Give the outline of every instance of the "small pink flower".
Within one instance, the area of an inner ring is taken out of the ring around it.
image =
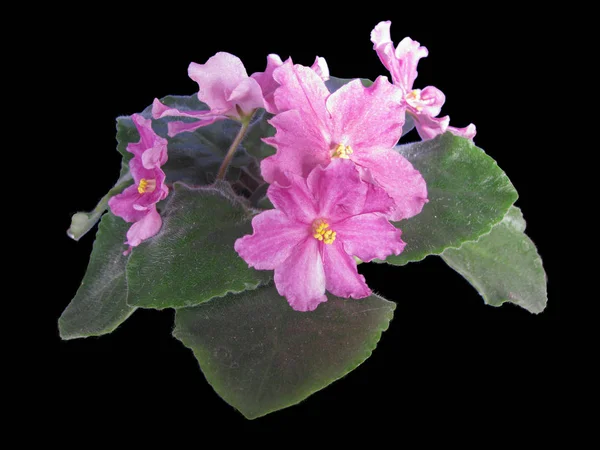
[[[255,78],[249,77],[243,64],[239,58],[226,52],[219,52],[213,56],[204,64],[190,63],[188,70],[188,76],[199,84],[198,99],[210,107],[210,111],[183,111],[163,105],[157,98],[153,102],[152,114],[155,119],[171,116],[190,117],[198,120],[192,123],[176,122],[169,123],[169,137],[184,131],[192,131],[198,128],[226,118],[241,120],[251,114],[258,108],[264,107],[264,101],[261,87]]]
[[[392,149],[401,136],[404,114],[401,90],[389,83],[385,77],[379,77],[371,87],[365,89],[360,80],[354,80],[330,94],[322,79],[312,69],[287,62],[274,71],[274,78],[280,85],[274,96],[277,109],[282,112],[269,121],[278,130],[275,136],[264,140],[277,148],[277,153],[263,160],[261,166],[263,178],[268,182],[286,183],[287,174],[291,173],[305,177],[318,165],[326,165],[336,159],[349,159],[360,168],[363,179],[374,182],[385,190],[395,201],[395,206],[389,214],[390,220],[399,220],[417,215],[427,200],[426,184],[419,172],[413,168],[409,161]]]
[[[475,125],[471,124],[464,128],[449,127],[449,117],[437,118],[445,101],[445,96],[440,90],[432,86],[422,89],[413,89],[413,85],[417,75],[417,66],[420,59],[428,55],[428,50],[417,42],[407,37],[402,40],[395,49],[391,40],[390,30],[391,22],[385,21],[378,24],[371,33],[371,40],[374,44],[374,48],[383,64],[391,73],[394,84],[402,90],[406,111],[412,115],[418,132],[423,140],[430,139],[447,131],[472,140],[476,133]]]
[[[128,231],[126,244],[130,246],[124,254],[129,253],[132,248],[158,233],[162,224],[162,220],[156,209],[156,203],[167,197],[169,191],[165,183],[165,174],[160,168],[167,160],[167,141],[155,134],[151,127],[151,120],[145,119],[141,115],[133,114],[132,119],[140,135],[140,139],[138,143],[128,145],[127,150],[135,155],[129,162],[129,167],[135,183],[121,193],[112,197],[108,203],[112,213],[133,224]]]
[[[251,75],[259,84],[261,87],[265,103],[265,109],[270,113],[276,114],[281,111],[278,110],[274,100],[274,95],[275,91],[279,86],[279,84],[273,77],[274,70],[283,65],[281,58],[275,54],[270,54],[267,58],[267,66],[264,72],[257,72]],[[325,81],[329,79],[330,76],[328,67],[324,58],[317,56],[311,68],[321,79]],[[291,62],[291,58],[287,60]]]
[[[274,279],[278,292],[287,299],[292,308],[299,311],[310,311],[326,300],[325,291],[341,297],[363,298],[371,294],[363,276],[358,274],[354,255],[364,261],[386,258],[390,254],[400,254],[406,245],[401,239],[401,232],[383,216],[393,205],[392,199],[381,189],[372,184],[362,181],[356,168],[351,162],[338,159],[325,168],[318,166],[313,169],[306,179],[294,174],[289,175],[289,185],[272,184],[268,190],[268,197],[277,209],[265,211],[256,216],[252,222],[254,232],[235,241],[235,249],[250,266],[260,270],[274,270]]]

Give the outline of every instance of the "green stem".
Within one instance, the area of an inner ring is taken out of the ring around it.
[[[240,143],[244,137],[248,129],[251,119],[255,112],[243,118],[241,123],[241,127],[237,134],[228,151],[221,165],[217,175],[217,180],[224,180],[227,170],[232,159]]]
[[[97,222],[108,207],[108,202],[111,197],[123,191],[128,186],[131,184],[132,175],[128,172],[123,175],[102,199],[101,199],[93,210],[89,212],[79,212],[73,215],[70,228],[67,231],[67,235],[71,238],[77,241],[89,231]]]

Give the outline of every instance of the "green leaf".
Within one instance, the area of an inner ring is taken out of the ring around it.
[[[352,81],[357,78],[346,79],[334,77],[330,77],[325,83],[326,86],[331,93],[333,93],[346,84]],[[360,79],[364,87],[370,87],[373,83],[371,80],[362,78]]]
[[[130,225],[110,213],[106,213],[100,222],[89,264],[81,285],[73,299],[62,314],[58,322],[61,339],[70,339],[108,334],[114,330],[132,314],[135,308],[129,307],[126,302],[127,294],[127,284],[125,276],[125,268],[128,258],[122,254],[126,248],[124,244],[126,233]]]
[[[485,303],[494,306],[499,306],[506,302],[514,303],[533,313],[539,313],[544,310],[547,302],[546,278],[541,259],[533,242],[524,233],[526,224],[519,208],[513,206],[501,222],[494,227],[489,234],[482,236],[475,242],[466,242],[458,249],[447,249],[441,256],[447,264],[462,275],[482,296]]]
[[[274,287],[263,287],[256,290],[233,295],[192,308],[177,310],[174,336],[193,351],[206,378],[220,396],[250,420],[295,404],[347,374],[369,357],[393,316],[395,304],[375,295],[360,300],[339,298],[329,295],[328,300],[312,312],[298,312],[291,309],[285,298],[279,296]]]
[[[489,232],[494,225],[501,221],[512,204],[516,201],[518,194],[508,178],[492,158],[470,141],[464,138],[447,133],[430,140],[399,146],[395,149],[410,161],[422,174],[427,184],[429,202],[424,207],[421,213],[409,219],[394,224],[403,231],[402,238],[407,244],[402,254],[388,257],[385,262],[396,265],[403,265],[409,262],[421,260],[431,254],[440,254],[447,248],[459,248],[464,242],[475,240],[480,236]]]
[[[231,190],[225,182],[217,186],[193,189],[181,184],[176,184],[172,195],[165,207],[161,231],[153,238],[141,244],[133,250],[127,269],[129,288],[128,303],[132,306],[161,309],[166,308],[177,308],[196,305],[214,298],[255,288],[272,277],[272,271],[258,271],[249,267],[233,248],[235,240],[252,232],[251,222],[251,212]]]
[[[255,115],[251,123],[247,133],[241,144],[241,146],[247,153],[255,158],[259,163],[263,159],[276,153],[275,148],[263,142],[262,138],[274,136],[276,131],[274,127],[268,123],[268,120],[273,117],[273,115],[260,108]]]

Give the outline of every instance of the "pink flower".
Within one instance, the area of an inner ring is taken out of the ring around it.
[[[385,77],[379,77],[371,87],[365,89],[360,80],[354,80],[330,94],[323,81],[314,71],[304,66],[293,65],[290,60],[274,71],[274,78],[280,85],[274,96],[277,109],[284,112],[278,114],[269,122],[278,130],[275,136],[264,140],[278,149],[276,154],[263,160],[261,166],[263,178],[268,182],[287,183],[287,174],[291,173],[305,177],[318,165],[326,165],[335,159],[348,159],[360,167],[362,178],[380,186],[394,199],[395,205],[388,216],[392,220],[399,220],[417,215],[427,200],[426,184],[419,172],[413,168],[409,161],[392,149],[401,136],[404,115],[401,90],[389,83]]]
[[[275,114],[279,112],[274,100],[274,92],[279,86],[279,84],[273,77],[274,70],[283,65],[281,58],[275,54],[270,54],[267,58],[267,66],[264,72],[257,72],[251,75],[259,84],[261,87],[265,103],[265,109],[269,112]],[[324,58],[317,56],[311,68],[323,81],[327,81],[330,76],[328,67]],[[291,58],[287,60],[291,62]]]
[[[420,59],[428,55],[428,50],[417,42],[407,37],[402,40],[395,49],[391,40],[390,30],[391,22],[385,21],[378,24],[371,33],[371,40],[374,44],[374,48],[383,64],[391,73],[394,84],[403,91],[403,101],[406,106],[406,111],[413,116],[417,131],[423,140],[430,139],[447,131],[472,140],[476,133],[475,125],[471,124],[464,128],[449,127],[449,117],[437,118],[445,101],[445,96],[440,90],[432,86],[422,89],[413,89],[413,85],[417,75],[417,66]]]
[[[252,114],[255,109],[264,107],[264,101],[260,84],[253,78],[249,77],[243,64],[239,58],[226,52],[219,52],[213,56],[204,64],[191,63],[188,68],[188,76],[199,84],[198,98],[210,107],[210,111],[183,111],[163,105],[158,99],[154,100],[152,111],[153,117],[156,119],[168,116],[176,116],[194,118],[198,120],[192,123],[176,122],[169,123],[169,137],[184,131],[192,131],[198,128],[226,118],[237,120],[242,120]]]
[[[135,144],[129,144],[127,150],[135,155],[128,164],[135,183],[120,194],[113,196],[108,203],[112,213],[133,224],[128,231],[126,244],[130,246],[124,254],[129,253],[132,248],[158,233],[162,224],[162,220],[156,209],[156,203],[166,197],[169,191],[165,183],[165,174],[160,168],[167,160],[167,141],[155,134],[151,127],[151,120],[145,119],[140,115],[134,114],[132,119],[140,135],[140,141]]]
[[[265,211],[254,217],[252,222],[254,234],[242,237],[235,242],[235,249],[250,266],[260,270],[274,270],[274,280],[279,293],[286,297],[293,309],[300,311],[310,311],[326,300],[325,291],[341,297],[363,298],[371,294],[363,276],[358,274],[354,256],[366,261],[401,253],[405,245],[401,238],[401,232],[386,220],[384,215],[393,205],[393,201],[384,191],[372,184],[362,181],[355,166],[348,161],[338,159],[325,168],[318,166],[313,169],[306,179],[294,174],[289,175],[289,185],[272,184],[268,190],[268,196],[277,209]]]

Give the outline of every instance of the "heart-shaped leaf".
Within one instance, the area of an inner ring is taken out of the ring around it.
[[[459,248],[464,242],[475,240],[480,236],[489,232],[494,225],[501,221],[512,204],[516,201],[518,194],[508,178],[492,158],[470,141],[464,138],[446,133],[433,139],[396,147],[397,151],[410,161],[421,173],[427,184],[429,202],[424,207],[421,213],[409,219],[394,224],[403,231],[402,238],[407,244],[403,252],[397,256],[389,256],[385,262],[396,265],[403,265],[412,261],[419,261],[431,254],[440,254],[447,248]]]
[[[106,213],[101,219],[87,270],[80,287],[76,294],[59,319],[59,331],[62,339],[70,339],[93,336],[97,336],[109,333],[115,329],[132,314],[135,308],[128,306],[126,302],[127,294],[127,284],[125,274],[125,268],[128,258],[123,255],[125,235],[130,225],[110,213]]]
[[[132,306],[161,309],[166,308],[177,308],[196,305],[232,292],[236,293],[255,288],[260,284],[269,281],[272,276],[272,271],[258,271],[249,267],[233,248],[235,240],[252,232],[251,221],[251,212],[231,190],[225,182],[211,187],[191,188],[181,184],[176,184],[170,199],[165,206],[161,231],[153,238],[141,244],[133,250],[127,269],[129,292],[128,303]]]
[[[544,310],[547,300],[546,278],[541,259],[533,242],[524,232],[526,224],[519,208],[513,206],[502,221],[493,228],[490,233],[480,237],[478,241],[465,243],[458,249],[447,249],[441,255],[445,262],[469,281],[482,296],[485,303],[494,306],[499,306],[506,302],[514,303],[533,313],[539,313]]]
[[[393,316],[395,304],[375,295],[362,299],[344,299],[328,295],[328,300],[312,312],[295,312],[273,287],[263,287],[209,302],[193,308],[184,308],[177,311],[174,335],[193,351],[206,378],[220,396],[248,418],[252,419],[295,404],[350,372],[369,357]]]

